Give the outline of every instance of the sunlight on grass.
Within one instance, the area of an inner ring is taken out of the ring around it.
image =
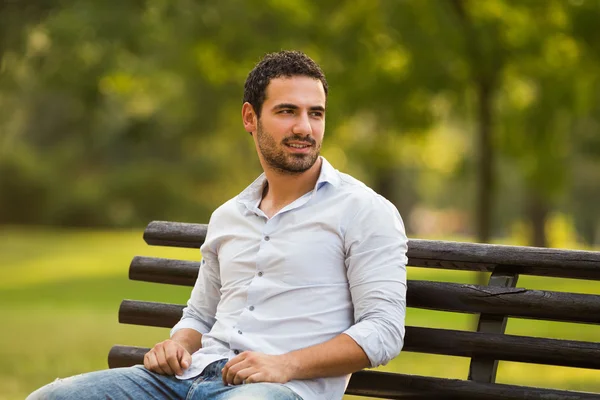
[[[199,250],[156,247],[146,245],[142,238],[143,230],[122,231],[36,230],[20,228],[5,228],[0,231],[0,253],[1,257],[0,278],[0,288],[18,287],[81,277],[104,277],[118,275],[127,277],[127,267],[134,255],[141,255],[192,260],[200,260]]]

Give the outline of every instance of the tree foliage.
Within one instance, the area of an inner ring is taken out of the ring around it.
[[[140,226],[155,218],[205,222],[215,206],[237,193],[260,172],[251,142],[241,127],[239,113],[245,76],[264,53],[285,48],[303,49],[323,66],[330,83],[327,136],[323,153],[339,168],[355,175],[395,202],[406,217],[417,206],[460,208],[470,214],[479,202],[477,220],[489,219],[489,234],[505,233],[511,221],[526,216],[539,226],[534,211],[543,209],[541,223],[552,209],[571,213],[587,242],[600,241],[597,212],[600,150],[599,87],[600,35],[596,27],[600,11],[599,0],[559,1],[378,0],[318,1],[307,0],[141,1],[45,0],[34,3],[0,2],[0,223],[96,226]]]

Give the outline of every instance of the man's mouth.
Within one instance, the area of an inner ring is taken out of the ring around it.
[[[290,144],[285,144],[290,147],[295,148],[301,149],[306,148],[312,146],[309,144],[305,144],[289,143]]]

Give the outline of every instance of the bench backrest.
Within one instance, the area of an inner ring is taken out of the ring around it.
[[[407,326],[404,351],[466,357],[471,359],[468,380],[460,380],[368,371],[354,373],[346,393],[387,398],[411,398],[518,399],[600,399],[599,394],[495,384],[496,371],[499,360],[596,369],[600,369],[600,343],[510,335],[504,334],[507,317],[573,322],[588,324],[600,324],[600,295],[570,293],[516,288],[518,275],[532,275],[600,281],[600,252],[565,250],[410,239],[408,250],[409,266],[416,267],[491,272],[488,286],[429,281],[408,280],[407,307],[455,312],[479,314],[478,330],[474,332],[413,326]],[[130,266],[129,276],[132,280],[190,286],[194,285],[201,262],[144,257],[135,257]],[[206,235],[207,225],[156,221],[149,224],[144,234],[145,241],[150,245],[200,248]],[[172,327],[181,317],[183,305],[124,300],[119,311],[119,321],[123,323],[149,326]],[[142,362],[143,356],[148,349],[129,346],[114,346],[109,355],[109,367],[127,366]]]

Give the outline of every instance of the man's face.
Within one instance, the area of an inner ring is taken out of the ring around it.
[[[267,166],[279,172],[290,174],[299,174],[311,168],[318,158],[324,134],[326,98],[322,83],[318,80],[309,77],[298,76],[289,78],[278,78],[271,80],[266,90],[266,97],[262,107],[262,112],[257,125],[255,140],[257,148],[263,167]]]

